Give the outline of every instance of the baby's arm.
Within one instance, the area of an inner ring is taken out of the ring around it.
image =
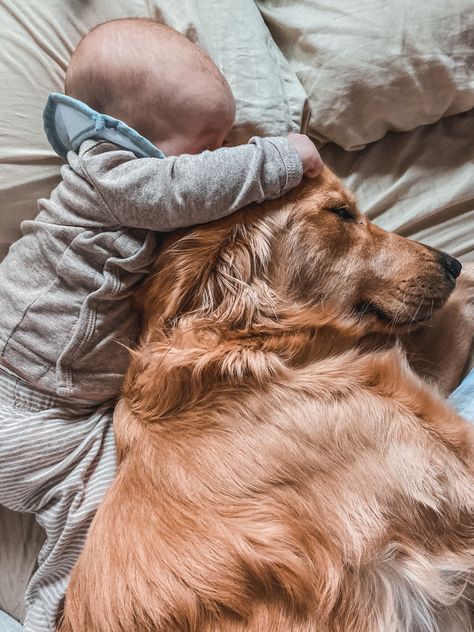
[[[303,175],[303,163],[300,157],[301,150],[284,137],[269,138],[255,138],[247,145],[204,152],[197,155],[183,155],[164,159],[148,158],[137,159],[129,152],[118,149],[112,151],[109,144],[97,144],[80,154],[80,161],[86,176],[107,206],[111,224],[165,231],[185,226],[213,221],[249,204],[278,197],[299,183]]]

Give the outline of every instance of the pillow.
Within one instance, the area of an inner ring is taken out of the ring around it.
[[[474,107],[474,8],[472,0],[431,0],[427,1],[405,0],[335,0],[257,0],[258,5],[277,43],[295,70],[310,99],[311,111],[309,133],[321,141],[331,140],[346,149],[354,150],[383,137],[388,130],[405,131],[437,121],[443,117],[466,111]]]
[[[53,91],[62,92],[65,70],[71,54],[81,37],[97,24],[109,19],[131,16],[156,17],[179,30],[208,51],[228,79],[236,99],[237,113],[235,125],[228,140],[232,144],[247,141],[252,134],[276,135],[299,130],[305,125],[307,108],[305,94],[294,72],[275,44],[253,0],[241,0],[237,3],[228,3],[224,0],[195,0],[183,3],[166,0],[95,0],[91,2],[80,0],[0,0],[0,171],[0,260],[5,255],[10,243],[19,236],[19,222],[36,214],[36,199],[48,195],[57,182],[61,162],[49,145],[42,127],[42,111],[48,94]]]

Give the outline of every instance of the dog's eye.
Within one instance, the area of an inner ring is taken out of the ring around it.
[[[335,206],[337,207],[332,207],[328,209],[328,210],[336,215],[342,219],[348,221],[354,221],[355,217],[351,210],[346,206]]]

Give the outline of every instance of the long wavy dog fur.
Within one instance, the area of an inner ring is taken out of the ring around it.
[[[115,418],[119,472],[91,527],[86,546],[74,570],[58,630],[68,632],[465,632],[472,629],[471,592],[474,568],[473,429],[411,370],[399,345],[381,348],[377,338],[405,332],[412,324],[422,322],[444,304],[453,289],[459,268],[447,255],[379,229],[357,211],[353,198],[326,167],[317,181],[306,182],[284,198],[247,209],[221,221],[174,235],[166,242],[139,299],[144,315],[144,335],[133,356]]]

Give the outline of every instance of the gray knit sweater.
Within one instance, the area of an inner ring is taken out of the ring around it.
[[[122,343],[133,345],[138,337],[138,316],[131,307],[131,299],[135,288],[153,262],[156,246],[156,233],[218,219],[250,203],[278,197],[299,183],[302,177],[302,164],[297,152],[285,138],[254,138],[248,145],[162,159],[140,158],[105,141],[85,141],[77,154],[70,151],[67,164],[61,170],[62,180],[50,197],[39,201],[39,213],[34,220],[22,222],[22,237],[14,244],[0,266],[0,362],[41,390],[63,396],[101,401],[117,396],[129,361],[129,355]]]

